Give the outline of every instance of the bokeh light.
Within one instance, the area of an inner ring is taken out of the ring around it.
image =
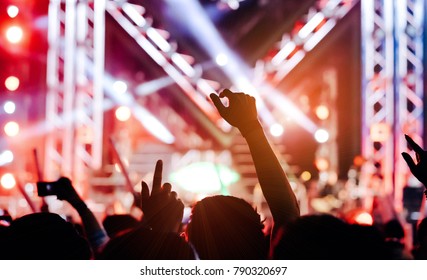
[[[6,31],[6,37],[9,42],[13,44],[16,44],[22,41],[23,37],[23,31],[21,27],[17,26],[10,26]]]
[[[127,91],[128,87],[126,83],[123,81],[118,80],[113,83],[113,88],[115,92],[119,94],[123,94]]]
[[[329,116],[330,113],[328,108],[324,105],[318,105],[315,111],[316,116],[321,120],[326,120]]]
[[[329,139],[329,132],[327,130],[323,129],[318,129],[315,133],[314,138],[315,136],[315,140],[319,143],[326,143]]]
[[[16,108],[16,107],[15,103],[11,101],[7,101],[6,103],[5,101],[3,108],[5,112],[5,113],[9,114],[13,114],[15,112]]]
[[[115,115],[118,120],[124,122],[130,119],[131,115],[131,111],[129,107],[125,106],[121,106],[117,108],[115,112]]]
[[[13,175],[14,174],[8,173],[4,173],[6,174],[3,174],[0,180],[0,182],[3,188],[9,190],[15,187],[16,185],[16,181]]]
[[[20,80],[17,77],[13,76],[9,76],[5,81],[5,86],[9,91],[13,91],[17,90],[20,84]]]
[[[15,18],[19,13],[19,8],[17,6],[13,5],[9,5],[7,8],[7,13],[10,18]]]
[[[20,129],[19,124],[13,121],[11,121],[7,123],[6,124],[4,127],[4,131],[7,136],[13,137],[19,134]]]
[[[283,126],[277,123],[274,124],[270,126],[270,131],[271,135],[275,137],[279,137],[283,134],[284,130]]]

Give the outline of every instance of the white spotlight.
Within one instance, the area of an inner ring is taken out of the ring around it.
[[[126,83],[122,81],[118,80],[120,81],[115,81],[113,84],[113,88],[116,93],[120,94],[124,94],[127,90],[127,88],[128,88]]]
[[[324,129],[318,129],[315,133],[314,138],[315,136],[316,141],[320,143],[324,143],[328,141],[329,139],[329,132]]]
[[[224,66],[228,64],[228,57],[223,53],[221,53],[217,55],[215,59],[216,63],[220,66]]]
[[[283,134],[284,130],[283,126],[277,123],[270,125],[270,131],[271,135],[275,137],[279,137]]]
[[[19,13],[19,8],[17,6],[13,5],[9,5],[7,8],[7,14],[8,14],[10,18],[15,18]]]
[[[15,112],[16,108],[16,107],[15,103],[11,101],[7,101],[6,103],[5,101],[4,107],[3,105],[4,111],[8,114],[13,114]]]

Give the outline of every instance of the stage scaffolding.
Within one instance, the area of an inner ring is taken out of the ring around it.
[[[284,34],[274,57],[258,61],[262,64],[260,85],[265,82],[264,77],[273,77],[268,82],[275,86],[331,31],[338,21],[360,2],[362,11],[362,109],[362,154],[368,161],[362,171],[362,184],[368,185],[373,175],[380,179],[383,193],[393,195],[396,207],[402,209],[402,189],[407,183],[410,173],[400,154],[408,149],[403,134],[408,134],[422,146],[424,118],[423,67],[423,45],[425,0],[375,0],[347,1],[331,0],[317,2],[304,18],[304,26],[295,34]],[[204,98],[214,90],[208,81],[201,78],[200,70],[192,62],[190,58],[178,53],[174,44],[165,39],[166,33],[151,26],[151,20],[143,16],[144,12],[141,7],[121,1],[95,0],[51,0],[49,6],[49,42],[47,76],[48,91],[46,105],[46,119],[49,126],[49,133],[46,138],[44,179],[56,179],[59,174],[73,177],[81,173],[85,166],[96,169],[102,165],[103,111],[103,97],[105,12],[109,13],[129,34],[133,34],[138,43],[155,61],[213,121],[218,121],[218,116]],[[260,73],[258,68],[253,71]]]
[[[47,77],[48,92],[46,98],[46,121],[48,128],[48,133],[46,137],[44,165],[44,180],[55,180],[61,175],[83,180],[86,166],[95,169],[99,169],[102,163],[103,135],[103,112],[104,96],[103,87],[104,65],[105,21],[105,0],[92,1],[76,0],[51,0],[49,4]],[[76,186],[83,182],[75,182]]]
[[[363,61],[362,92],[363,109],[362,146],[363,155],[368,161],[363,170],[364,184],[368,185],[373,175],[381,179],[381,190],[386,194],[391,194],[394,198],[394,203],[397,210],[402,210],[403,189],[407,183],[410,173],[400,153],[408,150],[404,134],[408,134],[418,143],[422,146],[424,117],[423,112],[423,50],[425,0],[362,0],[362,57]]]

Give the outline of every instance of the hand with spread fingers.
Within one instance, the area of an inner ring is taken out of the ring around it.
[[[162,176],[163,162],[159,159],[156,164],[153,180],[152,189],[150,195],[148,184],[142,180],[141,185],[141,207],[143,214],[142,223],[147,226],[151,227],[153,230],[163,232],[178,232],[181,221],[182,221],[184,206],[181,200],[177,198],[176,192],[170,190],[172,187],[170,183],[164,183],[162,186]]]
[[[412,138],[407,135],[405,135],[405,139],[406,139],[409,145],[415,152],[416,156],[416,162],[417,160],[416,164],[413,159],[408,153],[402,151],[402,155],[408,166],[412,174],[427,188],[427,151],[422,149]]]

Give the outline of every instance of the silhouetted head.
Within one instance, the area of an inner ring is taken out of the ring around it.
[[[403,238],[404,238],[405,235],[403,227],[401,223],[397,219],[393,219],[389,221],[384,225],[384,232],[385,238],[394,238],[399,240]]]
[[[213,196],[205,198],[197,203],[193,208],[192,213],[191,220],[187,227],[187,235],[188,239],[194,246],[198,254],[201,259],[266,259],[268,252],[263,231],[263,227],[258,214],[247,202],[242,199],[231,196]]]
[[[195,255],[193,249],[184,239],[175,233],[170,232],[168,233],[155,232],[150,229],[142,228],[138,228],[117,237],[111,239],[106,245],[99,257],[99,259],[110,260],[195,260]]]
[[[103,226],[107,233],[110,238],[112,238],[122,233],[135,228],[140,224],[140,222],[129,214],[124,214],[122,215],[110,215],[106,217],[103,221]]]
[[[350,242],[352,246],[352,254],[351,259],[366,260],[385,260],[392,259],[391,253],[386,245],[385,239],[383,235],[378,228],[374,226],[362,225],[352,224],[354,225],[350,225],[352,234]]]
[[[60,260],[89,259],[92,257],[91,250],[89,244],[74,228],[72,224],[67,222],[58,215],[53,213],[34,213],[15,219],[7,229],[6,236],[6,245],[2,253],[2,258],[13,259],[22,259],[35,260],[39,259],[52,260],[56,259]]]
[[[318,260],[324,259],[328,260],[341,259],[348,259],[348,241],[350,237],[350,230],[348,225],[343,221],[331,215],[324,214],[318,215],[307,215],[299,218],[291,223],[283,230],[283,234],[275,247],[273,254],[273,259],[292,259],[301,260],[305,259]]]

